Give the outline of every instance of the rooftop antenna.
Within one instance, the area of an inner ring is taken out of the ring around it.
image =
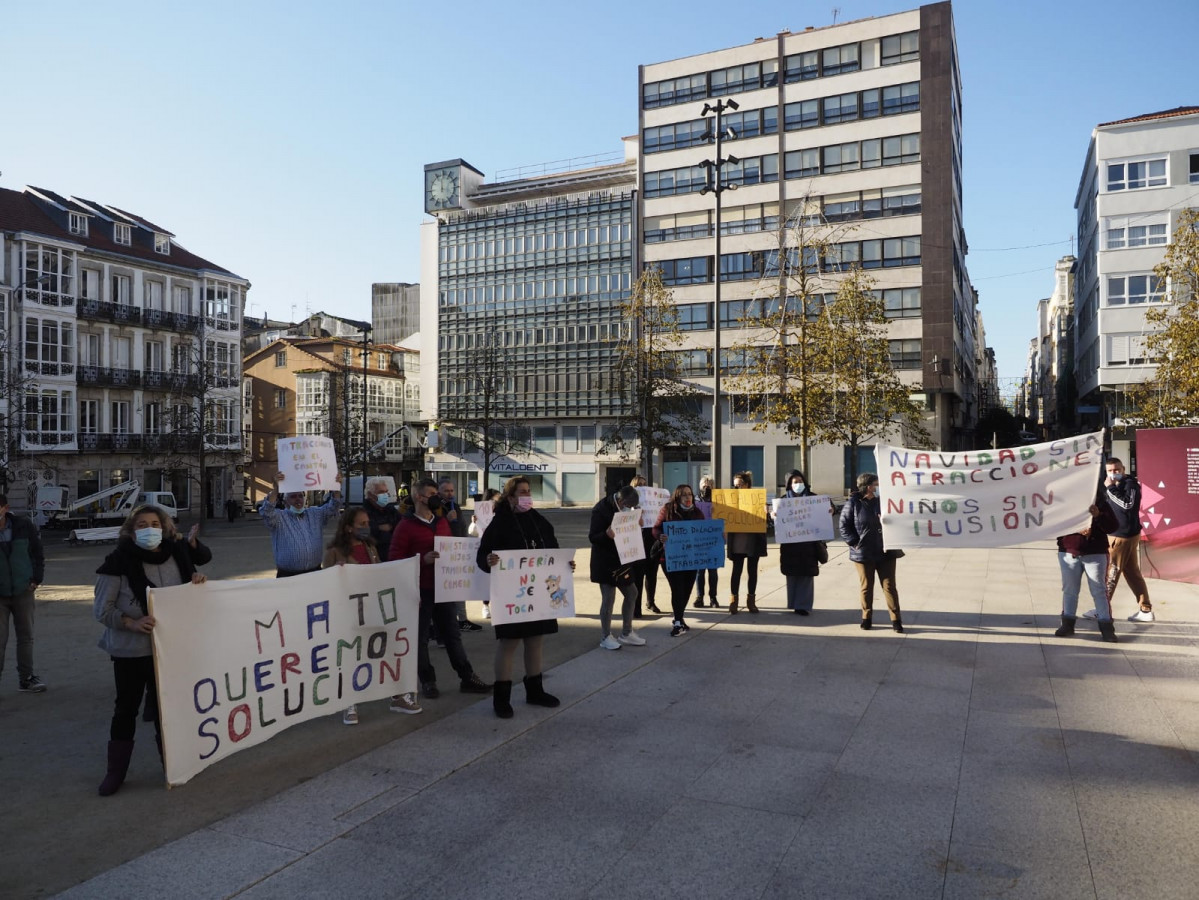
[[[832,24],[836,25],[839,14],[841,10],[839,7],[833,7],[832,10]]]

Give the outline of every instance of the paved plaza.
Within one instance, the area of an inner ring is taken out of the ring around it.
[[[583,641],[591,647],[549,669],[546,687],[564,700],[556,711],[527,707],[518,684],[514,720],[495,719],[489,699],[467,703],[433,721],[405,725],[403,735],[128,861],[65,891],[68,898],[362,897],[417,898],[747,897],[883,897],[1194,898],[1199,880],[1199,859],[1191,846],[1199,830],[1199,586],[1150,581],[1158,623],[1132,625],[1132,597],[1122,585],[1116,601],[1118,645],[1101,644],[1090,621],[1071,639],[1055,639],[1060,597],[1055,551],[1049,543],[1000,550],[910,550],[898,573],[907,635],[895,635],[882,620],[870,633],[857,628],[856,574],[840,544],[817,580],[815,613],[806,619],[785,611],[775,546],[763,569],[758,614],[693,611],[691,634],[671,640],[668,616],[638,625],[649,646],[612,652],[596,649],[598,592],[580,578],[580,632],[548,640]],[[219,790],[223,771],[217,766],[172,792],[146,786],[169,817],[171,798]],[[103,801],[90,785],[77,799],[81,816],[98,806],[137,802],[136,784]],[[363,706],[363,720],[385,718],[385,702]],[[94,735],[95,779],[100,775],[102,735]],[[486,645],[480,643],[475,666],[486,672]]]

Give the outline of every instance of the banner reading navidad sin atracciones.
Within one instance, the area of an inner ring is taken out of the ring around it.
[[[918,450],[879,445],[874,452],[878,469],[884,544],[889,549],[932,547],[984,548],[1009,546],[1054,538],[1086,528],[1090,521],[1089,507],[1095,500],[1103,457],[1103,431],[1067,439],[1006,449],[955,452]]]
[[[417,690],[418,561],[414,558],[373,565],[344,565],[286,579],[209,581],[204,584],[150,589],[150,613],[156,620],[153,639],[167,782],[172,785],[182,784],[213,763],[238,751],[265,741],[292,725],[343,710],[349,705]]]

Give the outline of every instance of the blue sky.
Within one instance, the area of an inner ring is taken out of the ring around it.
[[[603,4],[458,2],[225,2],[184,3],[61,0],[53,5],[13,4],[0,18],[7,116],[0,128],[0,186],[16,190],[30,184],[122,206],[172,230],[185,247],[252,280],[248,312],[285,319],[320,309],[369,319],[372,281],[418,281],[423,166],[427,162],[462,156],[490,177],[504,168],[620,151],[620,138],[637,130],[637,66],[747,42],[784,30],[832,24],[834,4],[649,3],[612,0]],[[970,275],[979,290],[989,344],[996,349],[1002,378],[1018,377],[1035,324],[1035,302],[1052,291],[1054,261],[1071,250],[1074,195],[1091,131],[1098,123],[1182,105],[1199,105],[1193,43],[1199,30],[1199,3],[1189,0],[1134,4],[1112,0],[959,0],[954,9],[964,88],[964,199]],[[912,0],[837,0],[840,22],[912,9]]]

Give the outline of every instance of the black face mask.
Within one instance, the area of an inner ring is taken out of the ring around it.
[[[440,496],[435,494],[428,499],[426,503],[431,512],[435,512],[443,508],[443,504]]]

